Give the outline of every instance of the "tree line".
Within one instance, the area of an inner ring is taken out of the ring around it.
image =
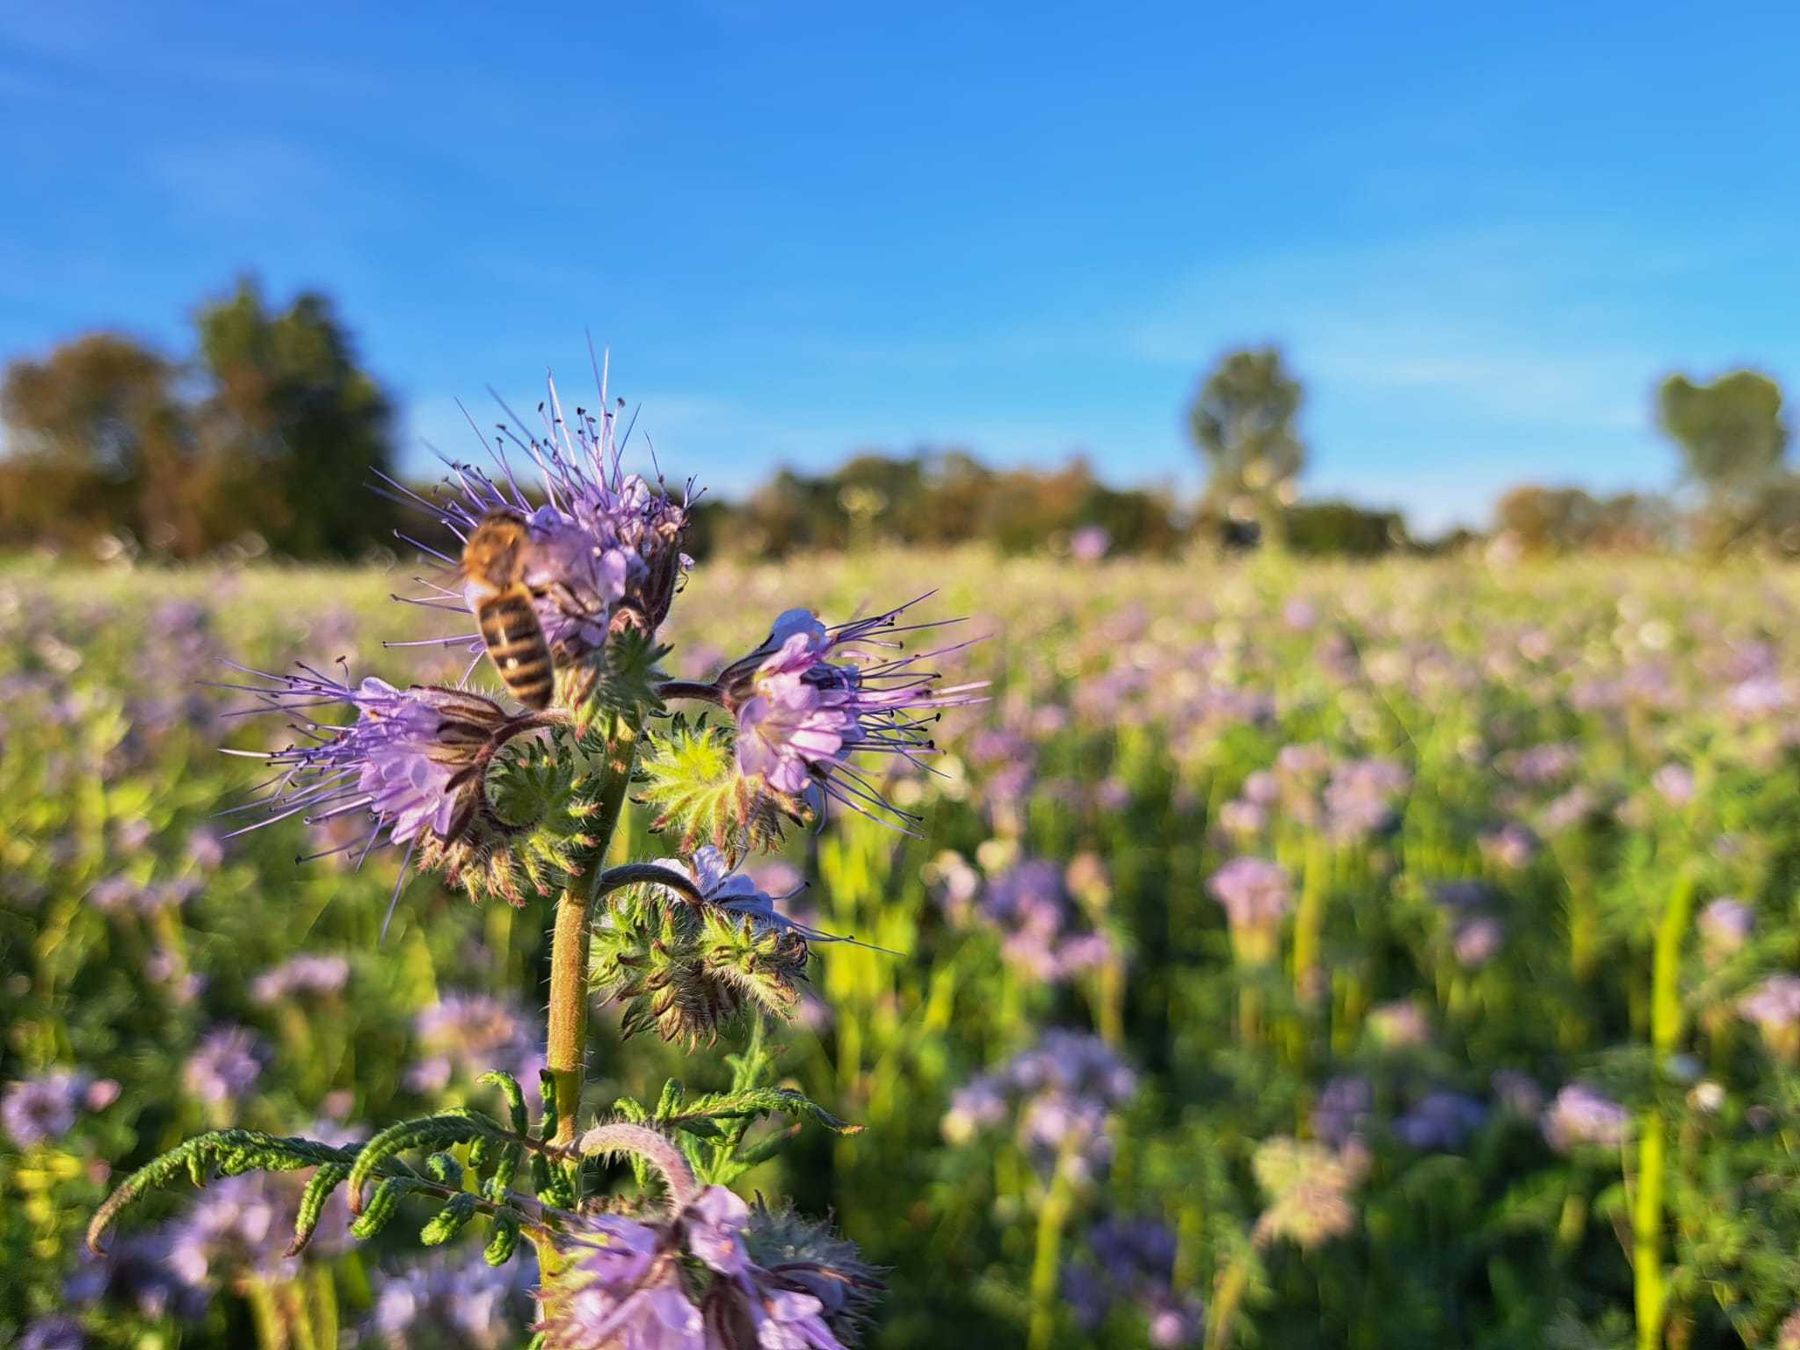
[[[328,297],[312,290],[273,304],[250,278],[195,312],[192,353],[175,357],[117,331],[83,335],[7,365],[0,387],[6,451],[0,457],[0,549],[47,548],[75,554],[120,547],[178,560],[231,552],[303,558],[354,558],[392,546],[411,514],[400,500],[371,489],[396,472],[393,403],[362,364],[353,338]],[[1400,513],[1342,501],[1302,501],[1298,489],[1308,450],[1299,425],[1305,390],[1276,346],[1229,351],[1203,376],[1187,412],[1189,432],[1208,473],[1200,501],[1184,505],[1170,489],[1111,487],[1081,458],[1060,467],[996,469],[961,449],[856,454],[834,470],[810,475],[784,469],[739,501],[704,498],[697,510],[692,548],[772,557],[877,544],[950,545],[979,540],[1006,552],[1175,554],[1196,544],[1356,557],[1457,546],[1482,536],[1466,531],[1427,544],[1412,538]],[[1578,488],[1521,485],[1497,502],[1491,532],[1526,552],[1753,548],[1800,557],[1800,478],[1788,466],[1782,390],[1770,376],[1740,369],[1706,384],[1673,374],[1657,389],[1657,422],[1682,456],[1685,501],[1644,494],[1596,496]]]

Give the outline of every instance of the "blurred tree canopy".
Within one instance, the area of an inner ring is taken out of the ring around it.
[[[1237,349],[1224,355],[1206,376],[1189,411],[1190,431],[1209,466],[1208,505],[1226,512],[1233,519],[1258,522],[1264,540],[1280,546],[1281,508],[1294,502],[1296,479],[1304,465],[1305,449],[1294,423],[1303,401],[1302,384],[1287,371],[1279,347]]]
[[[1783,418],[1783,392],[1774,378],[1751,370],[1737,370],[1706,384],[1696,384],[1680,373],[1667,378],[1658,390],[1658,423],[1680,449],[1688,476],[1707,494],[1705,504],[1693,520],[1693,538],[1702,550],[1715,556],[1740,547],[1757,547],[1789,556],[1800,554],[1800,482],[1783,466],[1790,432]]]
[[[1296,503],[1282,511],[1282,529],[1289,549],[1298,555],[1370,558],[1411,547],[1404,518],[1398,511],[1367,509],[1345,500]]]
[[[351,556],[387,539],[397,517],[390,501],[371,490],[377,474],[392,475],[394,464],[389,403],[372,377],[358,366],[351,339],[326,296],[303,292],[282,312],[271,311],[254,281],[243,280],[232,294],[203,308],[197,318],[200,366],[211,388],[196,413],[203,437],[217,462],[234,477],[229,495],[235,512],[245,513],[275,551],[296,557]]]
[[[372,489],[396,466],[391,401],[360,361],[351,332],[325,294],[307,290],[280,304],[247,277],[195,313],[192,355],[178,358],[122,332],[91,332],[11,363],[0,378],[0,548],[129,551],[187,560],[225,549],[300,558],[348,558],[391,547],[395,531],[431,530],[430,516]],[[1231,349],[1206,373],[1188,410],[1189,430],[1210,471],[1198,508],[1185,509],[1169,488],[1114,488],[1080,457],[1061,467],[994,469],[960,448],[926,448],[904,456],[866,450],[826,473],[783,469],[739,502],[703,497],[694,508],[690,549],[776,557],[881,544],[933,547],[983,541],[1006,553],[1065,552],[1170,555],[1192,543],[1229,549],[1269,544],[1305,555],[1361,557],[1455,546],[1462,536],[1426,545],[1410,538],[1401,515],[1341,501],[1296,501],[1306,450],[1296,425],[1305,392],[1277,346]],[[1577,488],[1518,486],[1496,504],[1494,528],[1531,553],[1665,549],[1687,539],[1712,554],[1747,547],[1800,558],[1800,479],[1783,466],[1789,437],[1780,385],[1767,375],[1740,369],[1706,384],[1673,374],[1658,389],[1658,423],[1680,449],[1689,479],[1705,491],[1704,506],[1685,519],[1668,500],[1651,495],[1595,496]]]
[[[833,471],[811,477],[785,468],[738,504],[712,503],[698,513],[695,548],[778,557],[810,550],[839,550],[877,543],[933,546],[986,540],[1008,553],[1038,552],[1084,527],[1099,526],[1123,552],[1168,554],[1180,547],[1188,532],[1170,493],[1112,487],[1098,480],[1085,460],[1052,470],[993,470],[961,450],[923,451],[903,458],[864,451]]]
[[[1581,489],[1523,485],[1506,492],[1495,508],[1495,532],[1512,539],[1523,551],[1536,554],[1581,551],[1639,552],[1666,548],[1674,542],[1679,520],[1668,500],[1653,495],[1628,493],[1598,498]]]
[[[109,535],[173,558],[194,558],[228,544],[244,543],[297,557],[349,557],[389,543],[396,508],[369,489],[376,473],[393,471],[389,404],[374,379],[359,367],[350,335],[325,297],[308,291],[280,311],[270,309],[255,282],[247,280],[196,315],[197,354],[182,362],[120,333],[96,333],[61,343],[41,359],[15,359],[0,382],[0,414],[7,432],[7,454],[0,462],[0,544],[84,548]]]
[[[1783,393],[1777,381],[1756,371],[1740,370],[1726,374],[1710,384],[1696,384],[1680,373],[1666,378],[1658,393],[1658,417],[1663,430],[1679,445],[1689,474],[1715,500],[1754,495],[1779,471],[1788,440],[1788,430],[1782,418]]]

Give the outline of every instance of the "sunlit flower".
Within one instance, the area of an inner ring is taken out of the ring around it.
[[[259,1004],[268,1005],[282,1000],[302,997],[319,998],[337,994],[343,990],[349,975],[349,963],[343,956],[302,953],[258,975],[251,985],[251,997]]]
[[[890,635],[914,630],[900,623],[908,605],[871,618],[829,628],[805,610],[788,610],[777,619],[768,638],[757,650],[729,667],[717,682],[725,705],[737,721],[737,765],[746,776],[760,779],[771,792],[787,798],[810,799],[816,791],[874,818],[898,814],[869,780],[850,766],[853,754],[892,755],[916,766],[934,749],[928,728],[942,710],[979,701],[979,683],[937,688],[938,673],[919,664],[956,648],[897,656],[882,653],[899,645]]]
[[[254,1034],[242,1026],[221,1026],[207,1033],[183,1066],[183,1081],[188,1091],[207,1104],[218,1105],[236,1101],[249,1094],[262,1074],[262,1045]]]
[[[626,626],[652,635],[664,619],[690,560],[680,550],[688,519],[688,500],[623,469],[623,439],[601,375],[598,414],[578,406],[567,416],[553,379],[538,410],[542,426],[534,433],[510,413],[496,429],[491,468],[452,462],[444,490],[426,497],[389,479],[397,493],[438,520],[457,540],[450,552],[420,544],[426,553],[452,569],[460,559],[453,555],[481,519],[498,510],[525,520],[531,541],[523,578],[558,667],[577,664],[602,647],[610,633]],[[472,594],[439,586],[425,603],[459,612],[471,607]]]
[[[663,1218],[604,1215],[590,1218],[560,1239],[567,1266],[543,1291],[543,1330],[549,1350],[753,1350],[842,1350],[850,1343],[876,1281],[846,1242],[805,1237],[794,1219],[753,1210],[729,1190],[707,1186],[676,1214]]]
[[[1630,1125],[1630,1114],[1618,1103],[1585,1084],[1571,1083],[1560,1089],[1543,1118],[1542,1127],[1545,1138],[1557,1152],[1567,1152],[1577,1144],[1616,1148],[1623,1142]]]
[[[375,1274],[375,1305],[369,1317],[369,1331],[388,1350],[502,1350],[513,1343],[513,1330],[529,1289],[530,1260],[524,1252],[497,1270],[478,1256],[454,1261],[442,1256],[411,1264],[397,1273]]]
[[[1269,1202],[1252,1231],[1258,1245],[1284,1237],[1307,1249],[1352,1231],[1357,1216],[1350,1196],[1366,1169],[1365,1155],[1355,1148],[1336,1153],[1319,1145],[1278,1136],[1259,1145],[1252,1160],[1255,1176]]]
[[[0,1125],[16,1147],[23,1149],[42,1143],[59,1141],[73,1129],[82,1109],[89,1101],[92,1080],[85,1074],[68,1070],[56,1070],[39,1076],[9,1083],[0,1094]]]
[[[1773,1054],[1785,1061],[1800,1060],[1800,976],[1780,972],[1768,977],[1738,1001],[1737,1007],[1740,1015],[1757,1026]]]
[[[364,851],[380,841],[410,845],[429,835],[445,841],[457,838],[487,806],[482,773],[511,724],[502,707],[487,698],[435,686],[395,687],[371,676],[354,687],[305,668],[293,675],[262,675],[267,685],[247,687],[267,709],[298,717],[302,741],[261,757],[280,771],[263,805],[266,816],[245,829],[253,829],[298,814],[313,824],[356,813],[370,822],[360,843]],[[305,710],[322,707],[354,708],[358,719],[346,726],[313,720]]]

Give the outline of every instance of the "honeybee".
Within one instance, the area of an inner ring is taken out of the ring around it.
[[[461,574],[477,588],[473,610],[486,651],[510,693],[528,707],[539,711],[549,704],[554,690],[553,657],[534,606],[532,593],[524,581],[530,542],[526,521],[514,512],[497,508],[487,513],[469,534],[463,550]]]

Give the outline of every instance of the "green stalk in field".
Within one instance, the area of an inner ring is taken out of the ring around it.
[[[1640,1115],[1637,1168],[1637,1189],[1633,1204],[1633,1266],[1639,1350],[1656,1350],[1661,1345],[1668,1300],[1662,1249],[1667,1159],[1667,1124],[1662,1106],[1654,1100]],[[1659,1073],[1679,1048],[1683,1025],[1680,973],[1683,944],[1691,922],[1697,882],[1696,870],[1691,864],[1680,871],[1663,908],[1656,931],[1653,951],[1651,1048]]]

